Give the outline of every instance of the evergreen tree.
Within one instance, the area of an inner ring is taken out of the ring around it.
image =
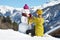
[[[6,21],[6,19],[3,15],[2,22],[5,23]]]
[[[16,31],[18,31],[18,25],[14,20],[13,25],[13,29]]]
[[[6,19],[7,22],[11,24],[12,23],[9,16],[7,16]]]

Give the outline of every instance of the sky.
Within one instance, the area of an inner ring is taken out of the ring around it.
[[[43,4],[47,2],[49,2],[49,0],[0,0],[0,5],[9,6],[18,8],[22,8],[25,4],[28,4],[29,7],[38,6]]]

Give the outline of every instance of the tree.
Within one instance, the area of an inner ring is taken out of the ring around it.
[[[2,20],[2,22],[5,23],[6,21],[6,19],[3,15]]]
[[[7,16],[6,19],[7,22],[11,24],[13,22],[11,21],[9,16]]]
[[[13,29],[16,31],[18,31],[18,25],[14,20],[13,25]]]

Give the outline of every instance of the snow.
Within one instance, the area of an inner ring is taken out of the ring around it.
[[[47,34],[44,35],[44,37],[38,37],[36,36],[32,37],[28,35],[21,33],[17,31],[15,31],[11,29],[3,29],[5,30],[1,29],[0,30],[0,40],[60,40],[60,39],[56,38],[53,37]]]
[[[21,15],[21,13],[22,12],[19,11],[15,12],[13,15],[12,13],[10,17],[13,17],[17,14]]]
[[[60,0],[56,0],[55,2],[55,0],[51,0],[51,1],[45,3],[39,6],[35,6],[30,9],[33,9],[34,11],[38,9],[43,9],[49,6],[53,6],[60,3]]]
[[[60,0],[50,0],[49,2],[45,3],[42,5],[38,6],[34,6],[29,9],[36,11],[35,10],[39,9],[43,9],[49,6],[53,6],[60,3]],[[1,11],[0,12],[2,12],[4,15],[5,12],[10,10],[12,14],[12,12],[14,9],[21,11],[22,11],[23,8],[16,8],[5,5],[6,6],[0,5],[0,7]],[[28,11],[27,10],[27,12],[28,12]]]
[[[43,4],[43,6],[42,4],[43,8],[47,8],[46,7],[55,5],[60,3],[60,1],[51,1],[51,2]]]
[[[23,34],[16,31],[11,30],[13,29],[9,29],[7,30],[0,30],[0,40],[17,40],[23,37],[28,37],[26,36],[31,37],[29,35]]]
[[[24,23],[28,23],[28,21],[27,17],[22,16],[21,18],[21,22]]]
[[[2,12],[4,15],[6,12],[7,11],[11,11],[11,14],[14,8],[13,7],[5,6],[0,6],[1,11],[0,12]]]
[[[6,6],[0,5],[0,11],[3,15],[4,14],[8,11],[11,11],[11,15],[12,14],[14,9],[21,11],[23,9],[21,8],[15,8],[10,6],[4,5]]]
[[[20,23],[18,28],[19,30],[19,32],[26,33],[26,32],[28,29],[29,25],[25,23]]]
[[[29,14],[30,12],[30,10],[28,9],[24,9],[23,8],[22,13],[26,13]]]
[[[43,37],[38,37],[36,36],[32,37],[29,35],[24,34],[17,31],[15,31],[11,29],[4,30],[0,29],[0,40],[60,40],[60,39],[53,37],[49,35],[48,34],[53,31],[59,28],[60,28],[60,26],[59,26],[55,28],[54,29],[49,31],[46,33],[45,34]],[[1,11],[0,12],[2,12],[2,14],[5,14],[6,11],[11,11],[12,15],[10,16],[13,17],[18,13],[20,13],[21,11],[22,13],[22,10],[24,8],[15,8],[7,6],[0,6]],[[52,6],[60,3],[60,0],[56,1],[52,1],[48,3],[42,4],[44,5],[36,6],[35,6],[32,8],[30,9],[34,11],[38,9],[43,9],[49,6]],[[24,29],[22,29],[22,31],[26,31],[27,28],[28,30],[28,26],[26,29],[26,27],[27,25],[20,27]],[[15,9],[20,11],[13,14],[13,10]],[[48,18],[49,14],[46,14],[48,15],[44,18]],[[44,12],[44,13],[49,10],[49,8]],[[49,22],[49,20],[44,21],[47,22]],[[28,14],[29,12],[29,10],[27,10],[27,11]],[[53,28],[52,25],[51,28]],[[25,28],[23,28],[24,26]],[[36,9],[36,7],[37,7],[37,8]],[[24,13],[26,10],[24,12],[23,10]],[[58,11],[57,10],[57,12],[58,12]],[[56,14],[55,15],[56,17]],[[23,19],[22,20],[23,22]],[[25,22],[26,22],[26,21],[25,20]]]
[[[55,27],[55,28],[47,32],[47,34],[48,34],[58,29],[59,27],[60,29],[60,26],[59,26]],[[51,27],[53,28],[53,26]]]

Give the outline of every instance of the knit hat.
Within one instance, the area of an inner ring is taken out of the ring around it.
[[[43,11],[44,10],[39,9],[38,8],[36,12],[38,15],[42,15]]]
[[[29,9],[28,5],[26,4],[25,3],[24,9]]]

